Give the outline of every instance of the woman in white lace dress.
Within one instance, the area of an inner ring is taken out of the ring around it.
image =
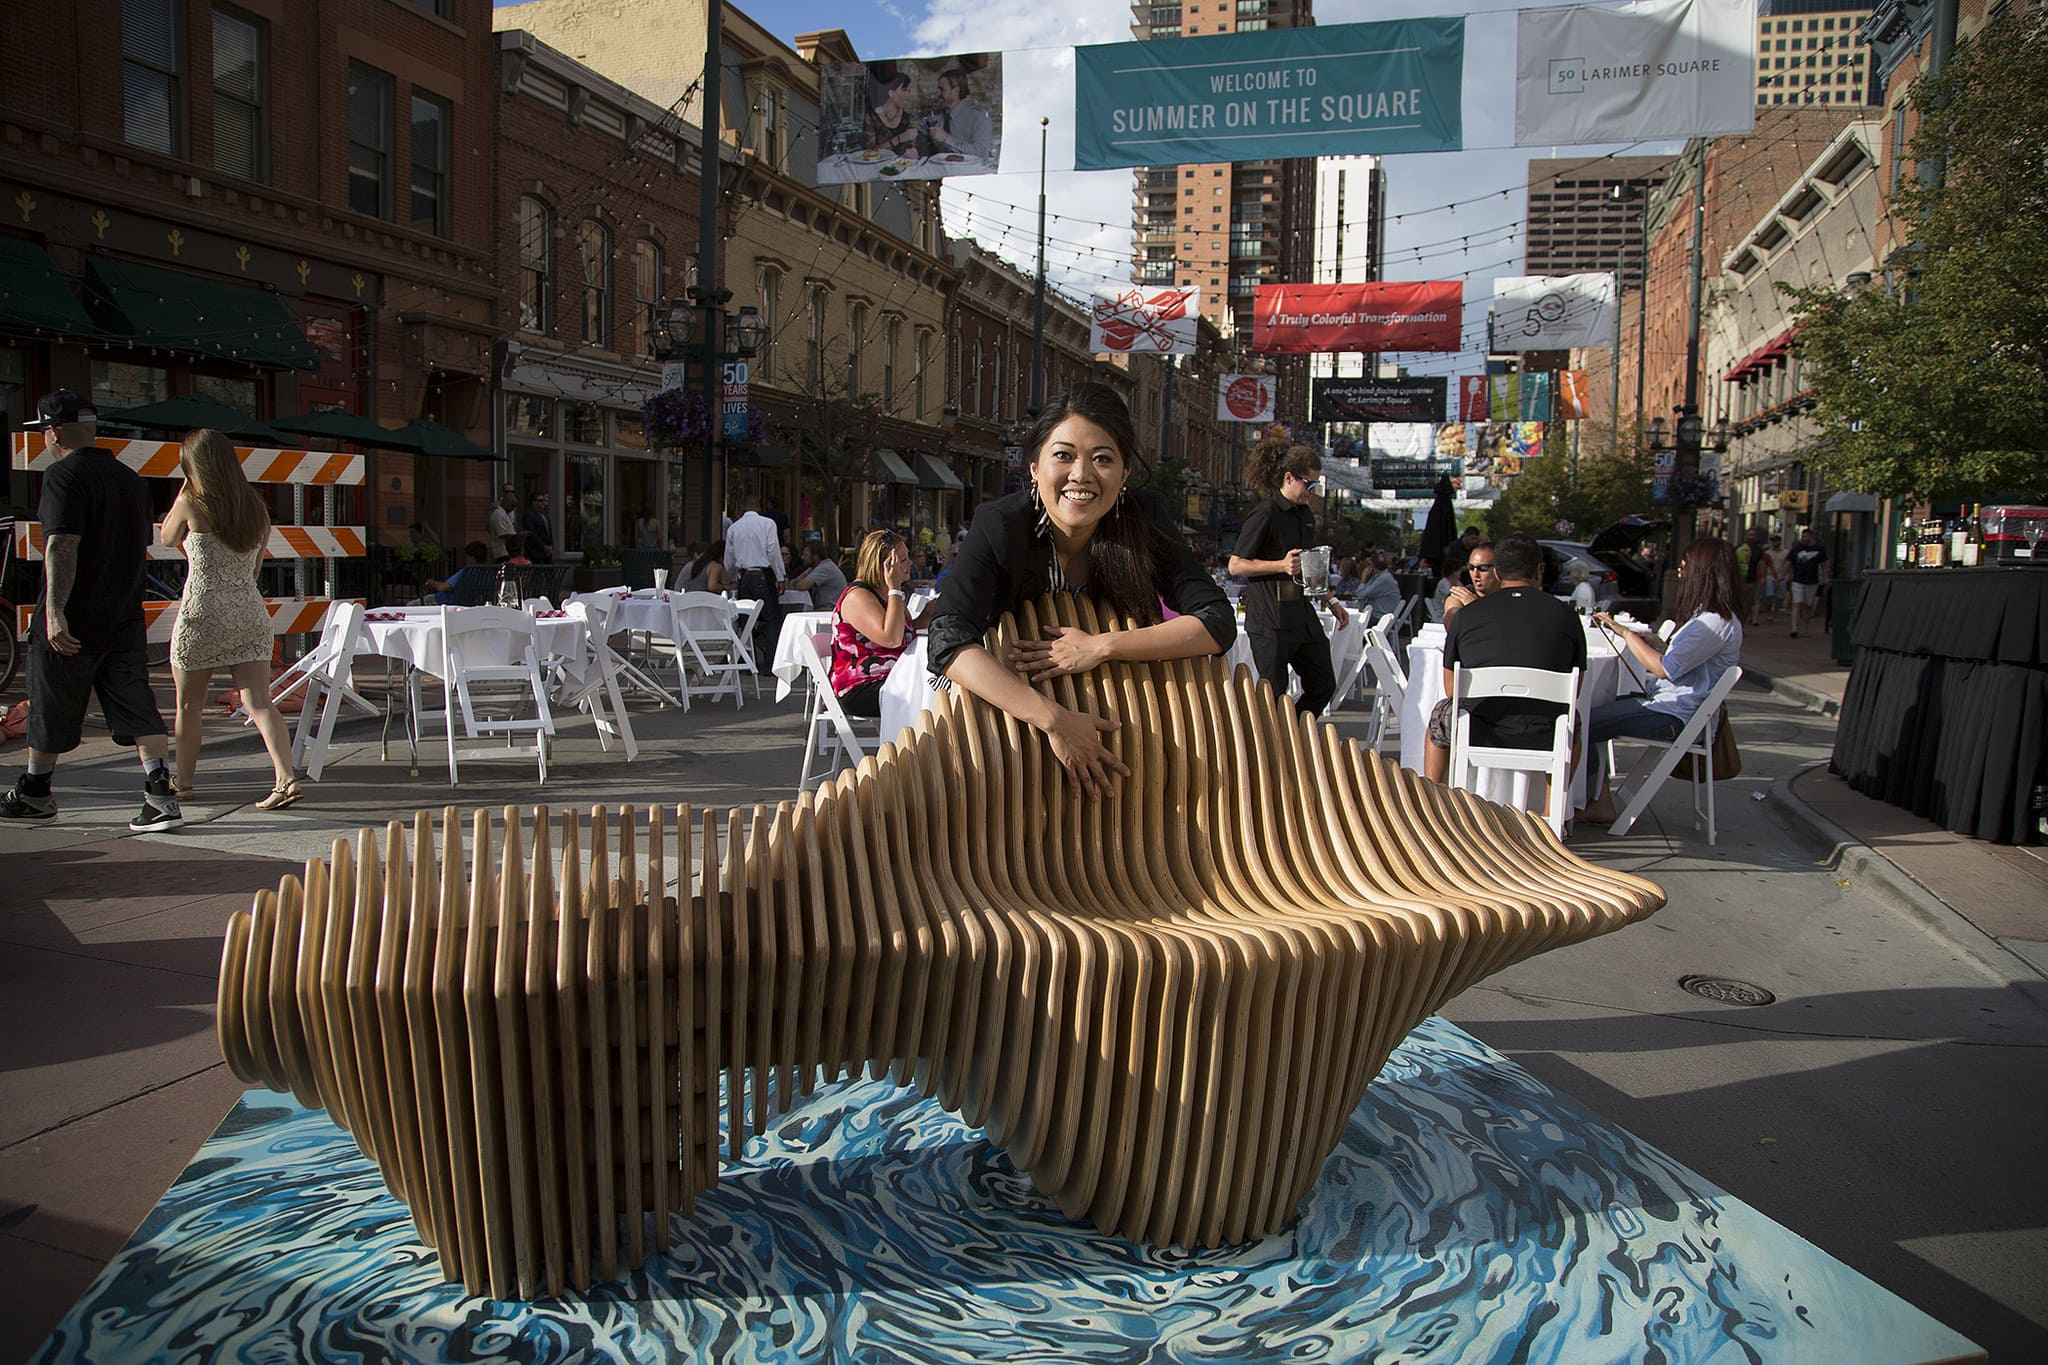
[[[180,454],[185,483],[160,529],[161,543],[185,549],[189,571],[171,640],[171,660],[177,692],[175,787],[181,794],[192,792],[208,690],[215,670],[228,670],[271,758],[275,786],[257,808],[278,810],[301,797],[291,766],[290,741],[284,720],[268,695],[273,640],[269,615],[257,583],[270,527],[267,509],[245,475],[232,442],[218,431],[203,429],[189,434]]]

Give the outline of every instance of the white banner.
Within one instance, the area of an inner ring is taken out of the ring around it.
[[[1618,313],[1616,278],[1612,272],[1543,277],[1495,277],[1493,347],[1498,352],[1512,352],[1613,346]]]
[[[1516,145],[1521,146],[1625,142],[1751,132],[1754,128],[1756,40],[1756,0],[1644,0],[1615,11],[1584,6],[1520,10],[1518,17],[1516,77]]]
[[[1371,456],[1375,459],[1424,460],[1431,459],[1435,452],[1435,426],[1428,423],[1396,423],[1372,422],[1368,430],[1368,442]]]
[[[1198,289],[1173,287],[1097,286],[1091,312],[1091,351],[1097,354],[1144,352],[1191,354],[1195,351],[1200,314]]]
[[[1227,421],[1252,422],[1272,422],[1276,418],[1277,378],[1269,374],[1224,374],[1219,382],[1217,419]]]

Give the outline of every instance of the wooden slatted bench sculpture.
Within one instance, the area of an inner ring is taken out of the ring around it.
[[[1657,886],[1573,858],[1538,820],[1423,781],[1302,716],[1249,673],[1208,659],[1107,667],[1052,683],[1062,703],[1124,721],[1113,740],[1131,770],[1116,799],[1089,803],[1067,794],[1048,745],[1005,715],[961,692],[946,693],[907,735],[798,802],[698,814],[686,806],[592,812],[472,814],[427,815],[360,833],[232,919],[224,947],[217,1028],[233,1073],[326,1109],[377,1163],[451,1280],[501,1299],[587,1288],[667,1247],[670,1214],[688,1215],[750,1133],[826,1079],[863,1068],[916,1088],[980,1128],[1067,1214],[1120,1237],[1191,1247],[1235,1243],[1280,1229],[1310,1189],[1370,1081],[1408,1031],[1464,987],[1519,959],[1616,928],[1662,906]],[[996,653],[1043,621],[1098,628],[1090,603],[1054,597],[991,632]]]

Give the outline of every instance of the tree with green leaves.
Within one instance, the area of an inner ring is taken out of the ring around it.
[[[1579,422],[1577,461],[1567,453],[1554,453],[1528,460],[1487,515],[1487,532],[1495,541],[1509,534],[1524,534],[1539,539],[1588,540],[1602,528],[1628,515],[1650,515],[1651,458],[1642,447],[1636,422],[1625,423],[1614,440],[1607,422]]]
[[[1883,264],[1887,285],[1854,293],[1828,286],[1786,291],[1798,301],[1799,353],[1812,364],[1821,435],[1815,459],[1832,481],[1861,492],[1934,501],[2010,494],[2029,497],[2048,494],[2048,139],[2042,136],[2042,111],[2048,108],[2048,13],[2037,7],[2000,15],[1958,51],[1941,75],[1916,84],[1911,99],[1922,117],[1910,153],[1929,174],[1901,180],[1889,208],[1912,242]]]

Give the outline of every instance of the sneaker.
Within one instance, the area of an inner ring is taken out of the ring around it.
[[[136,832],[150,832],[174,828],[184,823],[179,799],[172,790],[168,772],[149,778],[145,784],[145,803],[140,813],[128,823],[130,830]]]
[[[19,779],[16,784],[0,796],[0,818],[11,820],[51,820],[57,813],[57,805],[53,793],[31,794]]]

